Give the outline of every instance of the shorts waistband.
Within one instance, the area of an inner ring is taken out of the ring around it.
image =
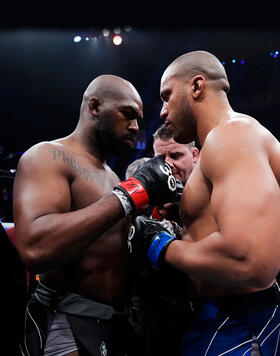
[[[191,307],[193,311],[200,312],[202,317],[208,318],[227,315],[241,316],[255,313],[260,312],[273,307],[280,304],[280,290],[279,286],[276,281],[271,287],[261,291],[244,294],[236,295],[232,295],[205,300],[195,301],[191,302]]]
[[[34,293],[35,298],[42,304],[59,312],[81,316],[92,317],[108,320],[116,316],[125,316],[128,314],[127,307],[122,311],[117,311],[110,305],[105,304],[93,301],[86,298],[78,294],[72,293],[59,293],[59,292],[49,288],[40,282],[39,282]]]

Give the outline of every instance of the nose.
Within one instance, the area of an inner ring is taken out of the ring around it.
[[[165,157],[165,162],[167,162],[173,171],[174,166],[173,161],[173,160],[167,157]]]
[[[163,105],[160,113],[160,117],[165,120],[168,115],[168,112],[167,103],[163,103]]]
[[[139,132],[139,128],[137,120],[135,119],[136,120],[131,120],[129,123],[128,129],[131,131],[135,131],[133,132],[137,133]]]

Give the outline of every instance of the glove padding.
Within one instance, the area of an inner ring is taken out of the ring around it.
[[[152,268],[159,269],[163,261],[163,257],[167,247],[176,237],[171,235],[167,229],[163,227],[162,223],[154,220],[150,218],[143,216],[137,216],[132,222],[128,237],[128,247],[129,251],[132,255],[133,259],[133,263],[136,269],[140,266],[144,264],[147,259]]]
[[[165,218],[176,222],[182,225],[180,217],[179,209],[180,203],[184,188],[183,184],[177,178],[176,181],[176,190],[177,196],[176,194],[176,199],[172,201],[172,204],[166,211],[167,214],[164,216],[160,214],[159,210],[163,209],[162,208],[161,206],[155,206],[152,212],[152,218],[157,220],[161,220]]]
[[[176,180],[172,173],[171,167],[166,163],[163,156],[156,156],[138,167],[138,168],[132,176],[118,185],[114,187],[114,191],[120,190],[126,195],[132,206],[131,213],[147,208],[149,204],[158,205],[162,205],[168,202],[176,201],[177,197],[177,193]]]

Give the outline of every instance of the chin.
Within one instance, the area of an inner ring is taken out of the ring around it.
[[[173,138],[174,140],[175,141],[180,144],[186,144],[191,142],[193,140],[188,139],[187,137],[182,135],[177,135],[175,133]]]
[[[181,131],[179,132],[174,132],[173,135],[174,140],[178,143],[183,144],[187,144],[195,140],[195,139],[189,130],[186,132]]]

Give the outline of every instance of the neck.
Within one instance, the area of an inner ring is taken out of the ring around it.
[[[90,138],[89,136],[89,129],[84,127],[83,126],[78,124],[71,136],[71,138],[74,144],[81,153],[86,153],[94,157],[103,164],[106,163],[107,156],[105,154],[101,153],[99,149],[95,138],[92,134]]]
[[[197,130],[197,135],[198,141],[202,147],[204,143],[206,138],[206,137],[211,130],[222,122],[229,120],[233,111],[229,103],[225,92],[221,92],[221,93],[213,95],[209,95],[205,100],[203,105],[198,105],[196,112]]]

